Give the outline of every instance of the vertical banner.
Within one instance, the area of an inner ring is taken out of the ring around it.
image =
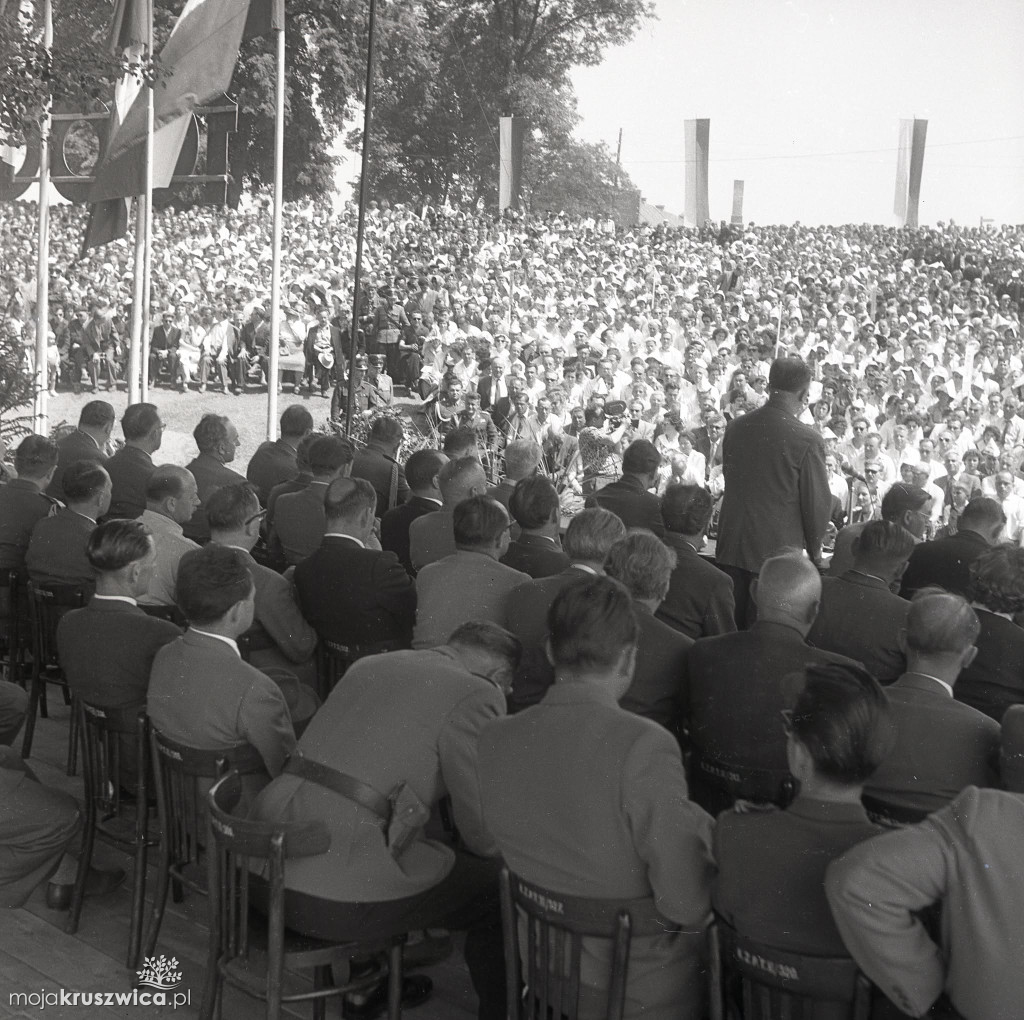
[[[902,226],[916,227],[918,223],[919,202],[927,127],[927,121],[916,119],[902,119],[899,126],[894,212]]]
[[[708,164],[710,119],[705,119],[685,120],[685,199],[684,218],[688,226],[703,226],[709,218],[708,187]]]
[[[734,180],[731,221],[731,225],[737,227],[742,227],[744,222],[743,217],[744,180]]]
[[[524,139],[526,122],[524,118],[511,116],[499,118],[499,212],[509,208],[518,208],[521,189]]]

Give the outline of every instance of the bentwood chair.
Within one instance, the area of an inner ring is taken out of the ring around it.
[[[736,800],[742,799],[760,803],[771,803],[785,808],[796,794],[796,784],[789,772],[748,767],[716,758],[694,747],[689,756],[688,776],[691,788],[691,798],[713,816],[732,807]]]

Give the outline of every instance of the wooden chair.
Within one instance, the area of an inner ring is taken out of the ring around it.
[[[736,800],[743,799],[761,803],[771,803],[785,808],[796,794],[796,783],[788,772],[747,767],[724,761],[694,748],[690,753],[688,773],[691,789],[691,798],[713,816],[733,806]]]
[[[24,684],[23,665],[26,636],[23,625],[26,580],[22,571],[16,569],[0,570],[0,665],[7,680],[15,683]]]
[[[32,658],[31,678],[22,749],[22,758],[30,757],[37,715],[48,718],[46,685],[52,683],[61,686],[66,705],[72,702],[66,677],[59,661],[56,642],[56,631],[60,618],[71,609],[84,606],[87,597],[83,588],[69,585],[45,586],[29,581],[27,586]],[[72,711],[66,774],[73,776],[76,770],[79,720]]]
[[[403,935],[377,943],[333,942],[300,935],[284,928],[286,860],[327,852],[331,836],[321,820],[301,823],[272,823],[249,820],[232,814],[241,797],[241,777],[234,769],[219,780],[207,794],[212,846],[207,854],[210,932],[208,965],[200,1017],[204,1020],[220,1017],[223,988],[226,984],[266,1003],[266,1020],[279,1020],[282,1003],[313,1002],[315,1020],[324,1020],[326,999],[369,988],[377,981],[377,975],[333,986],[331,966],[347,966],[352,958],[366,956],[386,948],[389,956],[388,993],[388,1020],[401,1020]],[[267,915],[251,918],[250,863],[266,868]],[[313,970],[313,991],[283,994],[283,969],[291,971]]]
[[[148,719],[141,708],[106,708],[87,703],[76,697],[74,707],[79,719],[83,752],[85,815],[82,850],[80,855],[66,930],[73,935],[79,926],[88,874],[96,837],[134,856],[134,868],[127,967],[133,970],[137,967],[141,942],[148,849],[157,843],[148,833]],[[134,801],[125,795],[126,770],[122,768],[124,755],[134,752],[135,780]]]
[[[507,1017],[514,1020],[577,1020],[580,1007],[580,969],[583,937],[599,938],[611,941],[612,949],[605,1020],[623,1020],[628,962],[633,926],[629,912],[617,901],[569,897],[529,884],[505,868],[501,872],[500,885],[504,948],[507,980]],[[519,921],[525,924],[526,960],[520,950]]]
[[[320,638],[317,645],[316,656],[317,693],[322,703],[326,701],[334,687],[354,660],[351,650],[346,645]]]
[[[873,987],[851,958],[819,957],[788,952],[744,937],[719,917],[709,932],[711,957],[711,1020],[869,1020]]]
[[[861,802],[869,818],[874,822],[887,828],[900,828],[921,822],[928,816],[930,812],[893,803],[880,796],[873,794],[862,793]]]

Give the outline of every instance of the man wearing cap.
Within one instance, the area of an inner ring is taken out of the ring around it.
[[[366,354],[356,354],[351,382],[346,382],[341,379],[340,375],[333,394],[330,414],[333,421],[347,412],[349,385],[353,387],[353,413],[357,415],[364,414],[374,405],[374,389],[366,383],[366,375],[369,365],[369,360]]]

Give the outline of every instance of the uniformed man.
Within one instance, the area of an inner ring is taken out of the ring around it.
[[[366,376],[369,365],[368,357],[364,354],[358,354],[355,359],[351,382],[354,388],[353,399],[353,415],[363,415],[377,404],[373,403],[375,399],[376,389],[367,383]],[[331,419],[337,419],[346,414],[349,384],[339,379],[333,394],[331,408]]]
[[[371,407],[390,406],[394,399],[394,386],[393,379],[386,373],[386,356],[378,354],[369,356],[366,383],[376,391],[371,402]]]

